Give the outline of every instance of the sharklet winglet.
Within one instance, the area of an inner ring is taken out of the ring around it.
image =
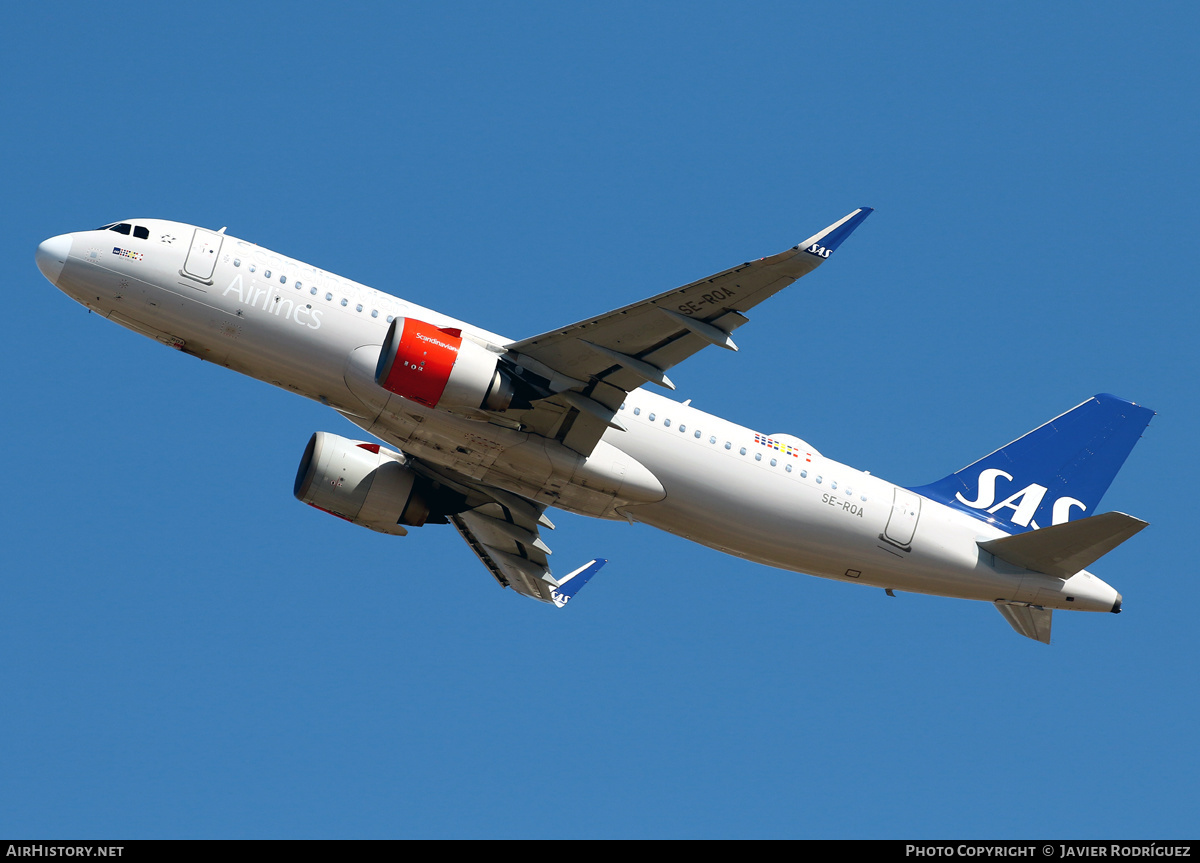
[[[820,258],[828,258],[874,210],[869,207],[861,207],[794,247]]]
[[[594,559],[560,579],[557,586],[552,590],[552,596],[555,605],[560,608],[566,605],[589,580],[607,563],[607,559]]]

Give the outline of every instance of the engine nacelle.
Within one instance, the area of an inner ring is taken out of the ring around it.
[[[499,411],[506,410],[512,402],[514,391],[511,381],[500,370],[499,357],[476,343],[462,338],[459,330],[438,328],[426,322],[407,318],[396,318],[392,323],[382,348],[376,370],[375,381],[384,389],[430,407],[460,407]]]
[[[316,432],[309,441],[298,469],[294,489],[295,496],[305,503],[354,523],[383,533],[403,535],[408,532],[400,525],[421,526],[429,516],[429,505],[421,489],[417,474],[405,465],[400,454],[375,444],[349,440],[326,432]]]

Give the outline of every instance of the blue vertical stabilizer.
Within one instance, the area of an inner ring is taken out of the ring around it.
[[[1103,496],[1153,416],[1154,411],[1108,394],[1100,394],[957,472],[931,484],[910,490],[940,502],[964,510],[1009,532],[1018,533],[1094,514]]]

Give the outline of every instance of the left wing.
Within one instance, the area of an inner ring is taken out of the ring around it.
[[[440,504],[437,509],[457,530],[499,583],[527,596],[563,607],[607,561],[595,559],[564,576],[555,578],[547,560],[552,552],[539,535],[540,528],[555,529],[545,512],[546,506],[505,490],[472,479],[454,470],[387,450],[408,468],[430,482],[429,495]],[[398,446],[404,442],[373,421],[342,411],[341,415],[351,422]],[[403,527],[395,527],[391,532],[406,533]]]
[[[873,210],[861,207],[791,249],[775,255],[750,262],[614,311],[508,345],[509,360],[555,383],[558,392],[522,412],[510,412],[528,430],[560,441],[581,454],[588,455],[607,428],[623,428],[613,417],[628,392],[650,382],[674,390],[665,371],[710,344],[737,351],[729,333],[748,321],[744,313],[819,266]]]
[[[551,551],[540,538],[538,531],[539,524],[554,528],[538,506],[522,498],[497,490],[492,490],[497,501],[447,517],[501,585],[533,598],[562,607],[608,561],[595,559],[559,579],[553,578],[547,559]]]

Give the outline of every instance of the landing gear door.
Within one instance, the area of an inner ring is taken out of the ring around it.
[[[183,274],[202,281],[210,282],[214,271],[219,251],[224,237],[220,234],[203,229],[197,227],[184,266]]]
[[[921,505],[921,497],[905,489],[895,488],[893,505],[882,539],[907,551],[911,549],[911,545],[919,518]]]

